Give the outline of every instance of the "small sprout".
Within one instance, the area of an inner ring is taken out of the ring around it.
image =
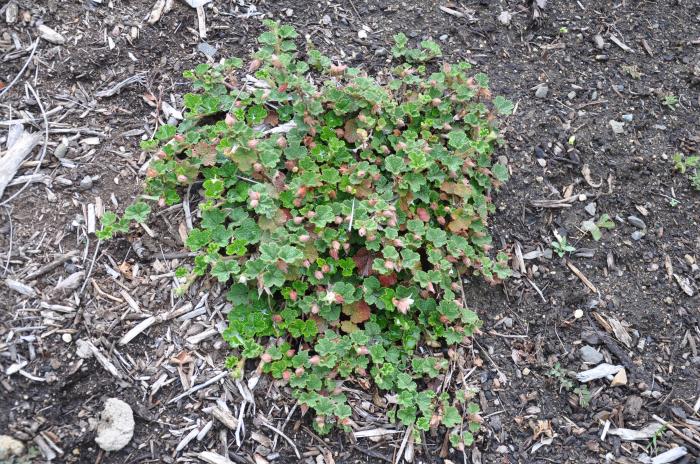
[[[668,94],[663,97],[661,104],[669,108],[670,110],[675,111],[676,107],[676,106],[679,102],[679,101],[678,97],[672,94]]]
[[[555,230],[554,235],[556,240],[551,243],[552,249],[559,257],[563,257],[567,253],[576,251],[576,248],[568,244],[566,236],[562,236],[557,232]]]

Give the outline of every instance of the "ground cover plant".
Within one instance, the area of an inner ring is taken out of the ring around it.
[[[348,427],[353,412],[342,387],[351,384],[392,394],[390,417],[421,432],[442,424],[453,430],[453,446],[470,445],[481,420],[472,390],[449,391],[436,381],[448,371],[453,353],[449,348],[467,341],[481,323],[462,298],[461,275],[472,274],[494,284],[509,275],[506,253],[494,251],[487,221],[494,208],[491,195],[508,177],[507,167],[491,161],[498,140],[497,115],[511,112],[512,102],[491,95],[486,74],[471,74],[470,63],[439,64],[440,48],[428,40],[413,50],[403,34],[396,35],[392,55],[403,62],[376,79],[359,70],[336,64],[308,44],[302,58],[296,47],[297,32],[291,27],[266,20],[267,31],[258,37],[260,47],[248,64],[235,57],[214,66],[206,64],[186,73],[196,91],[184,96],[185,120],[177,127],[164,124],[142,148],[155,154],[148,171],[146,200],[162,207],[179,203],[186,188],[201,191],[197,227],[189,233],[185,245],[197,254],[193,267],[178,269],[183,293],[196,278],[212,278],[228,286],[229,325],[223,335],[235,352],[227,361],[233,375],[242,375],[247,360],[258,360],[258,369],[288,383],[300,404],[316,412],[315,427],[325,433],[335,424]],[[151,208],[146,202],[136,202],[120,218],[111,213],[104,216],[100,238],[128,230],[131,221],[146,221]]]

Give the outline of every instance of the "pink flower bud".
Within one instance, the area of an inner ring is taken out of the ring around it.
[[[324,264],[321,268],[321,270],[323,273],[327,273],[330,272],[330,266],[328,264]]]
[[[259,205],[259,200],[256,199],[252,199],[250,202],[250,207],[255,208]]]
[[[319,355],[314,355],[309,359],[309,363],[314,366],[319,364],[321,360]]]
[[[321,270],[316,270],[314,273],[314,277],[318,280],[322,280],[324,276],[323,272],[319,271]]]
[[[319,306],[315,303],[314,303],[311,308],[311,313],[314,314],[318,314],[320,310]]]
[[[384,264],[384,266],[386,269],[393,270],[395,266],[394,262],[390,260],[386,260]]]
[[[228,113],[227,112],[225,119],[225,123],[227,126],[231,126],[236,122],[235,118],[232,114]]]
[[[184,142],[185,138],[184,135],[180,134],[176,134],[174,137],[174,140],[177,142]]]
[[[247,146],[251,149],[255,150],[257,146],[259,142],[259,140],[258,139],[252,139],[247,142]]]
[[[252,199],[260,200],[260,193],[256,191],[252,190],[249,190],[249,197]]]
[[[293,218],[293,220],[294,224],[299,225],[303,222],[304,218],[300,216],[297,216]]]
[[[165,198],[161,197],[158,200],[158,206],[162,208],[166,206],[166,202]]]
[[[309,241],[311,237],[309,235],[305,234],[299,237],[299,241],[303,243],[305,243]]]
[[[181,183],[185,183],[188,182],[188,178],[187,176],[183,174],[179,174],[177,177],[177,181]]]
[[[284,370],[282,374],[282,378],[286,381],[288,381],[291,379],[292,373],[288,370]]]
[[[269,363],[272,361],[272,357],[270,354],[266,352],[261,355],[261,361],[265,363]]]
[[[287,141],[285,137],[283,136],[279,136],[276,141],[276,145],[280,148],[286,148],[287,146]]]

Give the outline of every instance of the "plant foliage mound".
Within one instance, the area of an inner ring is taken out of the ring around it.
[[[436,43],[425,40],[419,49],[408,49],[406,37],[399,33],[392,53],[404,62],[379,79],[368,76],[361,70],[338,65],[307,44],[303,59],[295,44],[296,33],[292,27],[266,21],[267,30],[258,39],[260,47],[248,64],[234,57],[214,66],[204,64],[185,74],[197,91],[184,96],[185,120],[177,127],[163,125],[143,148],[156,153],[148,172],[147,198],[163,206],[178,203],[185,186],[200,192],[198,223],[185,242],[189,249],[198,253],[193,268],[177,270],[185,288],[197,277],[209,276],[226,285],[231,308],[225,338],[236,352],[227,363],[240,376],[246,360],[259,360],[259,369],[288,384],[300,404],[316,412],[315,428],[325,432],[334,424],[351,425],[352,407],[346,394],[349,388],[389,392],[390,417],[421,431],[443,424],[458,431],[454,444],[470,443],[479,424],[478,407],[469,402],[474,391],[447,392],[439,385],[451,362],[447,348],[467,341],[479,324],[477,314],[463,305],[460,275],[473,274],[493,283],[509,275],[504,252],[492,257],[487,215],[494,210],[490,193],[508,178],[507,167],[492,162],[491,156],[497,140],[496,115],[512,111],[512,103],[501,97],[491,98],[486,74],[470,75],[469,63],[434,65],[426,62],[442,55]],[[106,237],[125,221],[110,216],[101,233]],[[131,219],[147,215],[148,206],[137,202],[128,214]]]

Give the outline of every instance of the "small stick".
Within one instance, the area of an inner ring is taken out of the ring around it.
[[[652,417],[655,420],[665,426],[681,439],[693,445],[696,449],[700,450],[700,444],[692,438],[688,437],[679,430],[677,428],[667,421],[654,414]]]
[[[266,427],[270,429],[281,436],[283,438],[291,445],[298,459],[301,459],[301,456],[296,446],[292,440],[280,430],[271,425],[264,421],[262,421],[261,424]]]
[[[225,377],[229,373],[227,371],[223,371],[211,379],[201,384],[191,388],[190,389],[168,401],[167,405],[168,404],[174,403],[187,396],[212,384],[220,380]]]
[[[24,65],[20,71],[10,84],[6,87],[0,93],[0,97],[1,97],[10,90],[13,86],[21,77],[25,71],[32,59],[35,53],[38,44],[40,39],[38,37],[34,43],[32,47],[30,55]]]
[[[199,36],[201,39],[205,39],[207,35],[206,20],[205,12],[203,6],[198,6],[196,9],[198,22]]]
[[[37,174],[45,157],[49,140],[49,123],[42,103],[38,94],[30,84],[25,83],[25,88],[31,92],[40,109],[44,123],[44,141],[38,162],[33,174]],[[16,192],[6,200],[0,203],[0,206],[7,204],[25,190],[29,183],[26,183]],[[1,168],[0,172],[2,172]]]
[[[71,259],[77,255],[77,250],[72,250],[64,255],[41,267],[35,271],[27,275],[23,280],[31,281],[47,273],[60,266]]]
[[[593,284],[575,265],[568,260],[566,260],[566,264],[579,279],[593,292],[599,295],[599,292]]]

